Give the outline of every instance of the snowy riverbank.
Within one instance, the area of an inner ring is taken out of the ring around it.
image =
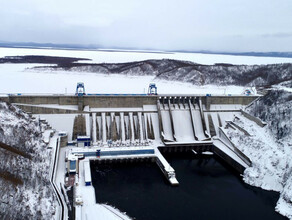
[[[252,167],[246,169],[243,180],[248,184],[268,190],[280,192],[280,197],[275,210],[291,219],[292,219],[292,167],[291,156],[292,152],[291,135],[291,121],[292,117],[291,102],[291,93],[276,91],[272,91],[266,96],[254,103],[248,110],[255,115],[260,117],[267,122],[267,126],[261,127],[242,116],[234,120],[235,123],[246,130],[251,136],[249,136],[238,130],[234,130],[231,128],[227,129],[227,133],[236,146],[252,160]]]

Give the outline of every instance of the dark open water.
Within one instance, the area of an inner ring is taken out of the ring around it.
[[[92,178],[96,193],[96,199],[98,203],[107,203],[116,207],[125,212],[130,216],[140,220],[165,219],[191,219],[210,220],[217,219],[232,220],[236,219],[240,220],[263,219],[269,220],[286,219],[273,210],[279,197],[278,193],[262,190],[258,188],[249,186],[243,182],[239,176],[223,162],[217,158],[205,156],[206,157],[194,157],[189,154],[167,154],[165,156],[175,170],[177,178],[180,184],[177,188],[170,186],[156,164],[152,163],[118,164],[104,165],[91,164],[92,172]]]

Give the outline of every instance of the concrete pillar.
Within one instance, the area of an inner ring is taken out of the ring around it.
[[[116,120],[115,113],[112,113],[111,116],[111,131],[110,131],[111,133],[111,137],[112,141],[117,141],[118,139],[117,125]]]
[[[138,124],[137,128],[138,132],[138,135],[140,143],[143,143],[144,141],[144,134],[143,136],[144,132],[143,125],[142,112],[138,112],[138,116],[137,118]]]
[[[122,143],[125,143],[126,137],[126,132],[124,118],[124,113],[122,112],[120,112],[120,134]]]
[[[78,109],[79,111],[83,111],[84,105],[84,100],[83,96],[78,96]]]
[[[208,114],[208,118],[210,133],[211,137],[216,136],[215,126],[214,125],[212,118],[210,114]]]
[[[86,135],[86,123],[85,118],[84,116],[80,114],[81,115],[77,115],[74,119],[73,129],[73,133],[72,138],[73,140],[77,138],[78,135]]]
[[[92,137],[93,143],[96,143],[97,141],[97,126],[96,113],[92,113]]]
[[[189,98],[188,100],[189,110],[192,122],[192,125],[194,137],[197,141],[198,139],[196,135],[195,128],[195,121],[193,111],[193,106],[191,105],[193,105],[191,100]]]
[[[169,108],[169,112],[170,118],[171,126],[173,137],[173,138],[176,142],[175,133],[174,126],[172,114],[172,110],[170,104],[171,106],[170,101],[171,100],[168,100]]]
[[[104,113],[101,113],[101,121],[102,125],[101,123],[102,137],[103,143],[105,144],[107,140],[106,121],[106,113],[102,112]]]
[[[207,97],[206,95],[205,99],[206,99],[205,107],[206,105],[206,110],[210,110],[211,98],[212,97]]]
[[[68,142],[68,136],[67,135],[65,136],[61,136],[60,139],[60,147],[66,147]]]
[[[162,123],[161,108],[160,102],[161,101],[157,100],[157,106],[158,116],[159,124],[158,122],[159,126],[159,132],[161,140],[164,142],[164,139],[162,135],[163,129]],[[163,100],[163,106],[164,104],[164,98]],[[151,114],[149,114],[150,116],[150,120],[151,118]],[[150,136],[148,136],[149,137],[150,139]],[[149,135],[149,133],[147,134]],[[151,123],[152,125],[152,122]]]

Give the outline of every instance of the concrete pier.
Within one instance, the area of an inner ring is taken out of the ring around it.
[[[166,160],[162,155],[156,147],[155,152],[156,158],[156,162],[159,167],[169,182],[170,184],[174,186],[179,185],[179,183],[176,178],[175,171]]]

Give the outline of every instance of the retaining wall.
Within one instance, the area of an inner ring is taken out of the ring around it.
[[[243,153],[239,150],[229,138],[226,133],[225,133],[221,127],[219,127],[219,137],[220,137],[222,141],[227,143],[227,145],[232,146],[233,149],[232,149],[234,153],[244,161],[245,161],[245,163],[249,166],[253,165],[252,164],[251,160]]]
[[[266,122],[264,122],[260,119],[254,116],[253,116],[250,114],[242,110],[241,111],[242,115],[252,121],[253,121],[261,127],[263,127],[267,125]]]

